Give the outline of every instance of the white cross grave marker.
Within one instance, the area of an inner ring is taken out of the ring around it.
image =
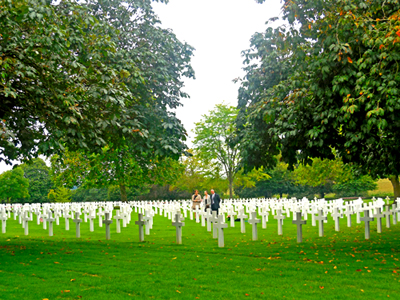
[[[105,218],[102,222],[102,225],[104,222],[106,229],[106,240],[110,240],[110,226],[113,222],[110,218],[110,214],[108,213],[104,213]]]
[[[261,221],[262,219],[262,228],[265,229],[267,228],[267,224],[268,220],[269,212],[267,208],[268,207],[264,207],[263,209],[262,207],[260,214],[262,218]]]
[[[49,210],[47,220],[49,223],[49,236],[53,236],[53,223],[55,220],[56,219],[52,217],[52,212],[50,211]]]
[[[360,218],[360,221],[364,221],[365,223],[365,239],[369,239],[370,237],[370,224],[368,224],[372,221],[374,221],[374,219],[373,217],[369,217],[369,209],[365,209],[367,210],[364,210],[364,217]]]
[[[143,220],[143,216],[142,214],[138,214],[138,221],[135,221],[135,224],[139,226],[139,240],[140,242],[144,241],[144,231],[143,227],[145,223]]]
[[[297,225],[297,242],[300,243],[302,242],[302,225],[304,225],[308,222],[306,221],[301,219],[301,212],[297,211],[296,214],[296,220],[293,220],[292,223]]]
[[[335,231],[339,232],[340,230],[340,225],[339,218],[342,218],[343,216],[343,214],[339,212],[339,208],[335,207],[337,208],[334,208],[334,213],[331,214],[332,218],[333,217],[335,224]]]
[[[257,212],[253,211],[255,212],[251,212],[251,217],[248,222],[249,223],[252,225],[252,240],[255,241],[258,239],[257,224],[261,222],[261,220],[256,218],[257,216]]]
[[[392,203],[392,207],[391,211],[393,215],[393,225],[396,225],[397,223],[397,214],[396,216],[397,209],[397,205],[395,202],[393,205]]]
[[[23,214],[22,220],[23,224],[24,232],[25,235],[29,235],[29,231],[28,227],[29,229],[28,223],[30,219],[28,215],[28,211],[25,211]]]
[[[205,217],[207,221],[207,231],[210,232],[211,232],[212,228],[211,227],[211,219],[210,219],[212,216],[211,212],[211,208],[207,208],[206,211]]]
[[[88,215],[90,226],[90,232],[94,232],[94,219],[96,218],[96,214],[94,210],[93,212],[92,209],[89,213],[89,217]]]
[[[178,244],[182,244],[182,226],[185,226],[185,223],[180,221],[180,213],[176,213],[175,216],[175,222],[172,222],[172,226],[175,226],[176,228],[176,243]]]
[[[116,232],[119,233],[121,232],[120,220],[123,218],[120,216],[120,211],[118,208],[116,211],[116,216],[115,214],[114,218],[116,221]]]
[[[382,212],[382,213],[386,219],[386,228],[390,228],[391,227],[390,224],[390,216],[393,214],[391,210],[390,209],[389,205],[386,205],[386,210]]]
[[[246,229],[245,228],[245,220],[243,220],[249,217],[244,213],[244,208],[242,208],[239,210],[239,214],[236,216],[240,219],[241,229],[241,233],[245,233]]]
[[[76,225],[76,237],[79,238],[80,238],[80,224],[82,221],[83,220],[79,218],[80,216],[80,212],[75,212],[75,219],[73,219],[73,223],[74,221]]]
[[[323,211],[324,210],[320,209],[318,215],[319,216],[315,216],[315,220],[317,220],[319,224],[319,236],[322,237],[324,236],[324,221],[327,220],[327,216],[325,216],[323,215]]]
[[[377,233],[381,233],[382,231],[382,219],[384,215],[381,212],[381,208],[377,207],[379,208],[376,208],[376,214],[373,215],[374,219],[375,217],[377,221]]]
[[[210,220],[213,225],[213,237],[215,240],[218,236],[217,228],[214,226],[215,224],[218,220],[218,218],[216,214],[217,214],[217,211],[212,211],[212,217],[211,215]]]
[[[103,208],[99,207],[99,210],[97,214],[99,218],[99,227],[102,227],[103,225],[103,221],[102,217],[106,214],[102,211],[102,209]]]
[[[281,214],[281,209],[277,209],[276,211],[276,215],[273,217],[278,220],[278,235],[282,235],[283,234],[282,230],[283,220],[284,219],[287,217]]]
[[[351,227],[352,223],[351,220],[351,216],[353,213],[351,209],[350,205],[347,205],[346,207],[346,211],[343,213],[346,215],[347,221],[347,227]]]
[[[218,221],[212,225],[212,226],[218,230],[218,247],[224,247],[224,228],[227,228],[228,226],[228,224],[224,223],[223,220],[223,215],[219,215],[218,217]]]
[[[0,219],[2,222],[2,233],[5,234],[6,232],[6,224],[8,217],[7,215],[4,211],[0,213]]]

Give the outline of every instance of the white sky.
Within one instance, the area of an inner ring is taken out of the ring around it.
[[[191,64],[195,71],[196,79],[192,80],[186,79],[184,91],[188,93],[191,98],[182,100],[183,106],[176,111],[177,117],[181,120],[189,134],[188,146],[191,147],[193,136],[194,123],[198,121],[218,104],[223,102],[233,106],[237,106],[237,95],[239,83],[235,84],[231,81],[235,78],[244,76],[241,52],[249,48],[251,36],[256,32],[264,32],[267,27],[264,23],[272,17],[280,16],[281,0],[266,0],[264,4],[257,4],[255,0],[170,0],[168,4],[154,3],[154,9],[162,23],[162,27],[172,29],[180,41],[185,41],[196,49]],[[12,167],[0,162],[0,173]]]
[[[280,16],[281,0],[268,0],[263,4],[259,4],[254,0],[170,0],[168,4],[154,3],[154,10],[159,17],[164,28],[171,28],[181,42],[185,41],[196,49],[192,61],[192,66],[195,70],[196,80],[185,80],[185,90],[191,98],[182,100],[183,106],[176,111],[178,117],[183,123],[189,135],[188,145],[190,148],[193,135],[194,123],[198,121],[218,104],[223,102],[236,107],[239,83],[235,84],[231,81],[235,78],[244,76],[241,52],[249,48],[251,36],[256,32],[264,32],[267,27],[264,23],[272,17]]]

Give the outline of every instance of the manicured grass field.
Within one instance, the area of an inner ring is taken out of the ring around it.
[[[251,241],[251,226],[246,224],[246,234],[241,234],[238,221],[235,228],[226,228],[225,233],[225,248],[218,248],[217,243],[203,226],[187,219],[183,232],[183,245],[175,245],[175,229],[167,218],[155,216],[153,229],[150,236],[145,236],[146,242],[138,242],[138,227],[134,225],[137,215],[133,214],[131,223],[119,234],[115,233],[115,222],[112,226],[111,240],[105,241],[105,228],[99,228],[96,220],[95,232],[89,232],[89,223],[82,223],[80,240],[75,237],[75,224],[70,222],[70,231],[64,231],[64,219],[60,219],[60,225],[53,228],[55,236],[49,237],[48,232],[34,222],[29,223],[30,236],[25,236],[20,224],[12,218],[7,222],[7,234],[0,234],[0,299],[117,299],[146,298],[159,299],[385,299],[400,299],[400,223],[387,230],[383,225],[383,234],[376,233],[376,221],[371,224],[371,240],[364,240],[364,224],[356,224],[354,216],[353,227],[347,229],[345,218],[341,222],[341,232],[335,232],[332,218],[325,226],[325,238],[318,237],[318,227],[311,227],[311,217],[303,228],[303,244],[296,243],[296,227],[287,218],[284,222],[283,236],[277,236],[276,220],[270,218],[266,229],[259,228],[259,241]]]

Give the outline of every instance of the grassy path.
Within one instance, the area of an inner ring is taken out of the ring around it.
[[[364,240],[364,224],[356,224],[353,218],[353,227],[347,228],[345,219],[341,220],[341,232],[335,232],[332,218],[325,226],[325,238],[318,237],[318,227],[311,227],[311,219],[303,228],[303,244],[296,244],[296,227],[287,218],[284,222],[283,236],[277,236],[276,220],[270,219],[266,229],[259,228],[259,241],[251,241],[251,226],[246,224],[246,234],[241,234],[239,224],[225,230],[225,248],[218,248],[217,241],[212,239],[212,234],[195,222],[187,219],[183,232],[183,245],[175,245],[175,229],[167,218],[156,215],[151,236],[145,236],[146,242],[138,243],[138,227],[134,225],[137,215],[133,214],[132,223],[119,234],[115,234],[115,222],[112,226],[111,240],[105,241],[105,229],[95,226],[95,232],[89,232],[89,223],[82,223],[80,240],[75,237],[75,224],[71,222],[69,231],[64,231],[64,219],[60,219],[60,226],[54,226],[54,236],[50,237],[42,227],[30,222],[30,236],[25,236],[21,226],[11,218],[7,223],[7,234],[0,234],[0,299],[129,299],[133,298],[174,299],[384,299],[400,299],[400,223],[389,229],[383,228],[383,234],[376,233],[376,223],[371,224],[371,240]]]

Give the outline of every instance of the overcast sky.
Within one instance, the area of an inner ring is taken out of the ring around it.
[[[192,61],[192,66],[195,70],[196,80],[185,80],[185,90],[191,98],[182,100],[183,106],[176,111],[178,117],[183,123],[190,137],[188,145],[190,148],[193,135],[194,123],[199,121],[203,115],[214,108],[216,104],[225,103],[236,107],[239,83],[233,84],[232,79],[244,76],[241,52],[249,48],[251,36],[256,32],[264,32],[267,27],[264,23],[271,17],[280,16],[281,0],[266,0],[264,4],[257,4],[255,0],[170,0],[168,4],[155,3],[154,8],[162,23],[162,27],[171,28],[180,41],[185,41],[196,49]]]
[[[243,76],[241,51],[248,49],[250,45],[249,39],[256,32],[263,32],[267,27],[264,23],[271,17],[280,16],[281,0],[266,0],[264,4],[257,4],[255,0],[170,0],[168,4],[154,3],[154,9],[162,23],[162,27],[172,29],[180,41],[185,41],[196,49],[192,61],[196,76],[196,80],[185,80],[185,90],[191,98],[182,100],[183,106],[176,111],[178,117],[183,123],[189,135],[188,145],[190,148],[193,135],[194,123],[198,121],[218,104],[224,102],[232,106],[237,106],[237,93],[239,86],[231,81],[235,78]],[[0,162],[0,173],[12,167]]]

